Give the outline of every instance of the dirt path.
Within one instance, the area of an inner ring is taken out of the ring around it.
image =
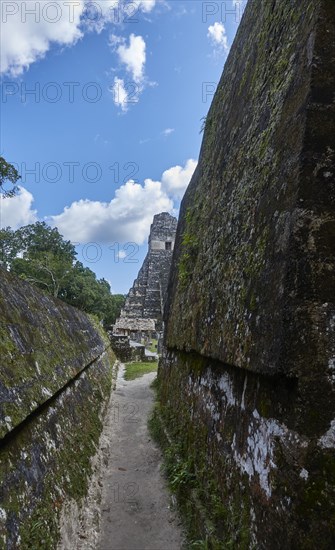
[[[133,381],[126,382],[123,377],[123,366],[118,373],[117,387],[113,394],[112,404],[107,422],[109,443],[109,451],[108,462],[103,477],[101,530],[97,550],[180,550],[182,543],[182,534],[177,515],[171,508],[170,496],[160,471],[161,461],[161,453],[150,437],[147,427],[148,416],[153,404],[153,393],[149,386],[155,376],[154,372]]]

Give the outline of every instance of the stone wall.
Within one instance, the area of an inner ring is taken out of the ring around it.
[[[331,17],[334,9],[332,1],[270,1],[250,0],[207,118],[200,162],[183,201],[177,238],[168,339],[171,346],[192,349],[230,364],[264,373],[283,371],[296,375],[311,356],[307,346],[297,345],[295,327],[305,331],[323,365],[335,351],[335,342],[330,330],[334,308],[331,303],[335,292],[333,276],[334,258],[332,246],[334,230],[334,114],[333,31]],[[319,339],[320,330],[327,340]]]
[[[332,0],[249,0],[246,10],[207,117],[199,164],[182,203],[168,293],[165,342],[167,350],[160,367],[161,395],[166,422],[173,428],[185,456],[194,457],[193,464],[208,511],[213,508],[208,488],[212,482],[218,488],[222,511],[214,520],[216,537],[238,547],[279,548],[331,548],[335,541],[335,430],[334,358],[335,354],[335,180],[334,114],[335,4]]]
[[[183,498],[187,499],[187,506],[194,539],[210,540],[213,548],[265,549],[330,549],[335,545],[335,467],[334,452],[335,438],[334,421],[319,433],[311,433],[310,422],[319,415],[318,403],[313,410],[303,405],[298,381],[284,376],[265,377],[245,370],[231,367],[196,354],[170,350],[163,358],[159,369],[161,414],[180,457],[189,470],[191,484],[183,488]],[[296,417],[305,413],[306,429],[297,428]]]
[[[109,347],[109,341],[96,323],[81,312],[58,300],[53,299],[30,285],[0,270],[0,317],[1,329],[0,352],[0,418],[1,422],[0,463],[0,547],[8,549],[55,548],[59,537],[59,517],[64,506],[70,501],[76,500],[79,506],[86,493],[88,480],[91,473],[91,460],[95,453],[102,427],[103,412],[110,395],[115,357]]]

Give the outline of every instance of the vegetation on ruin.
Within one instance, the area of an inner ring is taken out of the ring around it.
[[[250,533],[247,526],[248,503],[233,501],[228,504],[228,499],[224,499],[221,493],[213,470],[210,466],[202,443],[206,438],[206,428],[199,430],[199,426],[195,429],[187,420],[188,402],[178,402],[178,409],[171,403],[166,403],[164,396],[165,388],[161,386],[161,381],[159,377],[151,386],[157,393],[157,400],[148,423],[149,429],[152,436],[162,449],[164,458],[163,468],[171,491],[176,497],[178,506],[186,532],[187,540],[185,544],[185,549],[218,550],[227,550],[233,548],[245,549],[252,548],[250,541]]]
[[[182,252],[179,265],[179,281],[182,288],[186,287],[189,284],[190,278],[194,269],[194,265],[198,250],[198,240],[195,234],[195,230],[196,222],[191,209],[189,208],[186,213],[186,227],[183,235],[182,244]]]

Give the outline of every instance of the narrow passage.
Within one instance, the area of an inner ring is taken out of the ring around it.
[[[154,372],[128,382],[123,379],[124,367],[120,366],[116,389],[113,394],[108,423],[110,430],[109,436],[110,440],[108,461],[103,479],[101,530],[98,550],[181,550],[183,537],[177,513],[171,509],[171,498],[160,470],[162,458],[160,450],[152,440],[147,427],[148,416],[153,406],[154,395],[149,386],[156,376]]]

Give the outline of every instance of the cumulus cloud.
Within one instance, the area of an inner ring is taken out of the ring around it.
[[[135,3],[139,5],[139,6],[142,11],[148,13],[152,11],[155,6],[156,2],[156,0],[139,0],[141,1]]]
[[[131,34],[129,38],[129,46],[122,44],[117,47],[117,53],[119,57],[120,62],[126,66],[126,69],[131,76],[134,81],[138,84],[142,83],[144,78],[144,74],[146,58],[146,45],[144,40],[142,36],[138,36]]]
[[[26,0],[22,2],[1,2],[1,18],[2,24],[0,50],[0,71],[11,76],[18,76],[33,63],[44,57],[54,43],[59,46],[72,46],[83,37],[86,32],[93,31],[100,32],[108,23],[117,25],[125,20],[135,18],[137,9],[148,14],[155,6],[157,0],[140,0],[135,3],[131,3],[131,7],[120,0],[76,0],[75,2],[62,0],[54,0],[50,3],[43,0]],[[141,58],[145,54],[141,40],[135,40],[134,44],[130,44],[130,51],[120,50],[130,68],[138,78],[141,73]]]
[[[117,190],[113,199],[108,203],[86,200],[77,201],[66,207],[62,213],[51,218],[52,225],[57,226],[64,236],[74,242],[125,242],[129,241],[142,244],[147,238],[154,214],[163,211],[173,211],[173,202],[162,189],[161,182],[146,179],[143,186],[133,181],[129,181]]]
[[[0,224],[2,228],[9,226],[15,229],[21,226],[33,223],[37,220],[37,212],[31,208],[34,200],[33,195],[23,187],[19,187],[19,192],[16,196],[9,198],[0,197]]]
[[[165,192],[170,195],[177,199],[181,199],[186,189],[197,166],[197,161],[193,159],[188,159],[184,167],[178,165],[171,168],[165,171],[162,176],[162,186]]]
[[[130,103],[137,103],[144,88],[145,76],[146,48],[146,44],[142,36],[138,36],[131,34],[129,38],[129,44],[127,45],[125,38],[112,34],[109,36],[109,45],[117,54],[121,65],[124,65],[126,73],[130,76],[131,80],[126,82],[125,78],[115,77],[114,82],[114,86],[110,89],[114,95],[114,102],[116,106],[121,108],[123,112],[127,111]]]
[[[80,19],[83,13],[84,5],[83,0],[73,4],[71,10],[60,0],[45,4],[42,0],[37,1],[28,0],[24,2],[2,2],[2,10],[1,55],[0,60],[2,73],[9,73],[13,76],[18,76],[34,62],[44,57],[53,42],[63,46],[75,44],[82,36],[80,28]]]
[[[228,40],[225,27],[224,27],[223,23],[215,22],[214,24],[208,27],[208,33],[207,35],[217,49],[221,50],[227,53],[229,49]]]
[[[155,181],[149,178],[145,179],[142,185],[131,180],[127,182],[116,190],[114,198],[109,202],[105,202],[82,199],[74,202],[59,214],[45,218],[51,226],[56,226],[66,239],[79,243],[98,242],[102,243],[115,242],[135,242],[140,245],[147,239],[154,214],[164,211],[175,213],[174,200],[179,201],[187,186],[197,165],[197,161],[189,158],[184,167],[177,165],[167,170],[163,173],[160,181]],[[24,188],[20,186],[18,195],[9,199],[2,198],[0,202],[0,221],[1,227],[9,226],[16,228],[37,221],[37,212],[33,208],[33,195]]]
[[[163,173],[161,181],[157,181],[147,178],[142,185],[131,180],[126,183],[116,190],[114,198],[109,202],[82,200],[76,201],[64,209],[60,214],[50,217],[49,221],[53,226],[57,226],[59,230],[65,237],[73,242],[135,242],[141,245],[147,238],[154,215],[163,211],[174,212],[174,199],[179,200],[182,196],[190,180],[197,163],[194,159],[189,159],[184,167],[178,166],[173,167]]]

